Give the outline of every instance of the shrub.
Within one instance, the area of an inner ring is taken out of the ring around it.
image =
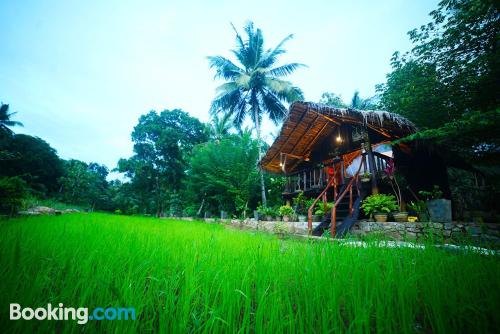
[[[419,195],[423,197],[427,200],[430,200],[443,198],[443,193],[437,185],[434,185],[432,190],[430,191],[423,191],[425,190],[419,191]]]
[[[302,214],[307,214],[308,207],[307,204],[307,200],[305,196],[303,191],[301,191],[293,200],[297,213]]]
[[[257,209],[260,215],[264,216],[268,216],[275,217],[277,216],[276,209],[269,207],[259,206]]]
[[[279,208],[279,212],[281,216],[291,216],[295,213],[292,207],[285,205],[284,205]]]
[[[363,201],[362,208],[366,215],[372,216],[375,213],[389,213],[393,211],[397,211],[399,208],[396,199],[394,195],[380,194],[376,194],[369,196]]]
[[[315,215],[319,215],[321,216],[325,215],[323,203],[322,201],[318,201],[316,204],[316,209],[314,213]],[[333,208],[334,204],[333,202],[328,202],[327,205],[327,212],[328,212]]]
[[[0,177],[0,212],[6,214],[13,214],[18,212],[21,208],[23,204],[29,197],[30,189],[25,181],[19,177]]]
[[[279,236],[282,237],[286,237],[289,233],[289,231],[286,223],[284,222],[276,222],[273,227],[273,232]]]

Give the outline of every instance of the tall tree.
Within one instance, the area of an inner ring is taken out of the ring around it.
[[[11,134],[13,133],[10,127],[17,126],[22,126],[24,125],[20,122],[11,120],[11,117],[16,114],[16,112],[10,113],[9,112],[9,105],[7,104],[1,104],[0,109],[0,131],[7,132],[5,133]]]
[[[204,203],[204,208],[214,211],[222,210],[242,216],[252,207],[256,207],[258,199],[259,177],[254,165],[258,155],[257,141],[251,138],[251,134],[247,133],[242,136],[230,135],[225,137],[217,143],[212,141],[197,146],[194,150],[190,161],[188,173],[189,177],[186,178],[186,196],[193,203]]]
[[[444,143],[451,149],[461,154],[472,162],[477,163],[481,157],[487,157],[490,162],[492,154],[498,156],[499,149],[498,126],[500,99],[500,50],[498,41],[500,40],[500,13],[498,3],[493,0],[444,0],[439,3],[438,8],[430,13],[432,21],[425,25],[408,33],[415,46],[411,51],[401,56],[397,51],[393,56],[391,62],[393,71],[387,75],[387,83],[378,87],[384,109],[405,115],[426,131],[416,134],[412,138],[426,138]]]
[[[109,209],[108,202],[109,202],[108,185],[106,178],[108,174],[108,170],[106,166],[95,163],[88,164],[82,161],[72,159],[64,162],[64,175],[58,180],[61,186],[59,196],[61,200],[68,203],[84,205],[88,206],[91,210],[98,209]]]
[[[343,101],[341,96],[331,92],[326,92],[321,95],[321,97],[319,103],[338,108],[346,108],[347,106]]]
[[[57,179],[63,174],[62,162],[59,158],[55,149],[42,139],[23,134],[14,134],[16,135],[5,137],[0,140],[0,151],[11,152],[11,158],[3,160],[0,164],[0,175],[5,176],[18,176],[25,180],[31,188],[43,195],[56,192],[59,188]]]
[[[261,128],[262,117],[266,115],[276,124],[287,115],[287,109],[282,102],[290,103],[303,98],[302,90],[282,78],[291,74],[304,64],[293,63],[277,66],[278,57],[286,52],[283,48],[284,44],[294,36],[290,34],[274,48],[265,50],[263,35],[261,29],[255,29],[253,23],[249,21],[244,28],[246,39],[243,38],[233,25],[236,36],[237,47],[231,51],[238,61],[239,66],[223,56],[212,56],[208,57],[211,68],[216,70],[215,78],[227,81],[217,88],[217,95],[211,105],[211,113],[215,114],[220,112],[232,115],[236,126],[239,128],[248,115],[255,125],[258,141],[259,159],[262,159]],[[261,170],[260,175],[262,204],[266,206],[266,194],[263,174]]]
[[[132,132],[132,137],[135,155],[129,159],[121,159],[118,164],[118,170],[125,173],[130,179],[141,199],[141,209],[149,213],[154,207],[158,216],[163,212],[168,194],[179,190],[190,154],[194,146],[207,140],[206,126],[197,119],[190,116],[182,110],[176,109],[172,110],[165,110],[160,113],[153,111],[141,116],[137,125]]]

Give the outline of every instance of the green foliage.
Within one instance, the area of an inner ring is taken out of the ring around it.
[[[371,216],[375,213],[388,213],[396,211],[399,209],[396,199],[394,195],[380,194],[369,195],[366,199],[364,199],[361,207],[365,213],[367,215]]]
[[[259,196],[258,185],[258,172],[255,166],[258,155],[257,142],[249,136],[240,137],[235,135],[230,135],[217,142],[209,142],[199,145],[194,150],[189,165],[185,182],[185,195],[189,202],[199,205],[204,199],[206,208],[215,211],[223,210],[231,214],[243,215],[252,208],[256,208]]]
[[[322,216],[329,212],[333,208],[334,204],[333,202],[328,202],[326,208],[327,208],[327,212],[324,211],[324,206],[322,201],[318,201],[316,204],[316,209],[314,213],[315,215],[319,215]]]
[[[421,200],[416,200],[418,201],[413,201],[408,204],[408,208],[411,210],[415,211],[417,213],[426,213],[427,211],[427,205],[425,201]]]
[[[471,163],[485,165],[495,166],[499,160],[500,134],[500,130],[498,124],[500,124],[500,108],[495,110],[484,112],[477,111],[465,113],[460,117],[453,121],[446,123],[439,128],[420,131],[401,140],[401,142],[416,140],[428,140],[439,144],[455,152],[468,159]]]
[[[432,22],[410,31],[409,36],[415,47],[410,52],[402,56],[396,51],[392,59],[393,70],[387,77],[387,83],[378,86],[382,107],[388,110],[406,116],[424,130],[407,139],[427,139],[444,145],[450,150],[456,152],[473,164],[498,165],[499,129],[498,129],[500,90],[498,78],[500,77],[500,48],[498,48],[498,36],[500,36],[500,14],[498,5],[492,0],[445,0],[440,2],[437,9],[430,13]]]
[[[295,212],[292,207],[286,205],[282,205],[284,206],[279,207],[279,214],[282,216],[291,216],[295,214]]]
[[[274,233],[282,238],[288,237],[290,233],[288,227],[288,226],[286,222],[278,221],[280,222],[276,222],[273,226],[273,231]]]
[[[10,118],[17,113],[16,112],[10,113],[9,112],[9,106],[10,105],[1,103],[0,106],[0,133],[11,135],[13,134],[13,132],[10,128],[10,127],[17,126],[23,126],[22,122],[14,121]]]
[[[283,201],[282,197],[282,193],[286,183],[286,178],[283,176],[267,174],[264,174],[265,183],[267,186],[266,192],[267,200],[267,205],[272,207],[281,205]]]
[[[108,170],[105,166],[94,163],[88,164],[78,160],[64,161],[64,175],[58,180],[61,186],[60,191],[58,196],[62,201],[67,203],[83,205],[91,209],[111,209],[109,201],[108,186],[106,179],[108,174]]]
[[[5,214],[11,215],[17,213],[22,207],[24,201],[28,199],[30,190],[28,185],[22,178],[18,177],[0,177],[0,213]]]
[[[273,49],[265,50],[263,35],[261,29],[255,29],[252,22],[248,22],[245,27],[246,40],[235,29],[237,46],[232,52],[240,64],[237,65],[227,58],[220,56],[208,56],[210,67],[216,70],[215,78],[224,80],[226,82],[217,88],[217,95],[212,102],[210,111],[213,116],[219,113],[229,115],[237,128],[241,128],[244,121],[249,117],[256,126],[259,160],[262,156],[261,123],[265,114],[276,124],[282,120],[287,114],[287,109],[283,102],[290,103],[304,98],[301,89],[282,79],[304,65],[297,63],[291,63],[279,66],[275,66],[279,56],[285,53],[283,46],[285,42],[292,38],[292,34],[288,36]],[[260,177],[262,202],[265,207],[267,202],[264,176],[261,172]]]
[[[246,41],[235,29],[236,35],[237,48],[232,51],[240,64],[236,65],[230,60],[221,56],[208,56],[210,67],[215,69],[216,73],[215,77],[227,81],[217,88],[218,94],[212,103],[211,109],[212,115],[219,112],[228,113],[234,116],[234,121],[237,126],[241,125],[248,115],[257,125],[264,113],[268,114],[272,121],[277,122],[283,119],[287,112],[286,108],[281,101],[290,103],[303,98],[301,90],[290,83],[281,79],[304,65],[297,63],[291,63],[275,67],[279,55],[284,54],[283,44],[294,36],[289,35],[274,48],[265,50],[263,35],[261,29],[255,29],[253,23],[249,22],[245,27]]]
[[[343,101],[341,96],[331,92],[326,92],[321,95],[319,102],[319,103],[338,108],[346,108],[347,106]]]
[[[437,185],[434,185],[432,190],[428,191],[423,191],[425,190],[419,191],[419,195],[423,197],[426,200],[430,200],[443,198],[443,193]]]
[[[12,158],[1,161],[0,168],[0,175],[9,177],[18,176],[25,180],[30,187],[37,193],[42,196],[53,193],[59,190],[58,178],[63,175],[63,168],[62,163],[57,154],[55,149],[42,139],[23,134],[17,134],[10,136],[0,136],[0,151],[10,152]]]
[[[178,109],[170,110],[165,110],[160,113],[153,111],[141,116],[137,125],[132,133],[135,155],[128,159],[120,159],[117,170],[125,174],[130,180],[130,186],[127,186],[126,193],[133,193],[135,211],[160,215],[170,210],[168,203],[170,194],[174,193],[180,189],[191,154],[192,149],[198,144],[206,141],[208,137],[205,126],[197,119],[189,116],[186,112]]]
[[[327,105],[332,107],[339,108],[350,108],[362,110],[373,110],[378,109],[378,104],[376,101],[376,97],[368,98],[364,99],[360,97],[359,91],[356,90],[349,104],[347,104],[343,101],[341,96],[334,93],[328,92],[323,93],[319,101],[319,103]]]
[[[307,214],[308,207],[307,204],[307,199],[303,191],[300,191],[298,195],[293,200],[293,204],[295,208],[295,211],[299,214]]]
[[[367,243],[365,247],[355,247],[355,243],[323,241],[283,240],[265,233],[248,233],[206,223],[101,214],[92,213],[18,219],[0,223],[0,266],[2,273],[0,300],[11,301],[34,308],[52,301],[62,302],[67,306],[102,306],[113,305],[136,308],[137,321],[90,321],[83,326],[71,321],[11,321],[5,308],[0,319],[0,326],[5,333],[78,333],[85,327],[85,333],[179,333],[196,332],[219,333],[363,333],[367,332],[388,333],[495,333],[500,326],[500,295],[499,282],[500,262],[498,257],[477,254],[472,250],[450,252],[434,246],[385,248],[377,241]],[[311,289],[318,290],[317,299],[311,295]],[[330,312],[322,312],[317,310],[338,310]]]

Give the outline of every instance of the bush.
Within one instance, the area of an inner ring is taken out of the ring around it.
[[[380,194],[375,194],[370,196],[369,196],[363,201],[362,208],[366,215],[372,216],[375,213],[388,213],[399,210],[396,199],[394,195]]]
[[[318,201],[316,204],[316,211],[313,213],[316,215],[322,216],[326,214],[324,211],[323,201]],[[327,212],[328,212],[333,208],[334,204],[333,202],[328,202],[327,205]]]
[[[279,212],[281,216],[291,216],[295,213],[292,207],[286,205],[279,207]]]
[[[7,214],[11,215],[17,213],[21,209],[23,204],[29,197],[30,189],[25,181],[19,177],[0,177],[0,213]]]
[[[289,232],[288,228],[286,223],[282,222],[276,222],[273,227],[273,232],[279,236],[283,238],[288,236]]]

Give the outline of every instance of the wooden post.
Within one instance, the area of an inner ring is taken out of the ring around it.
[[[371,178],[372,194],[378,194],[379,192],[377,181],[375,163],[374,155],[373,155],[371,143],[368,132],[369,131],[365,130],[365,136],[364,134],[365,144],[365,149],[367,153],[369,165],[370,172],[372,176]]]

